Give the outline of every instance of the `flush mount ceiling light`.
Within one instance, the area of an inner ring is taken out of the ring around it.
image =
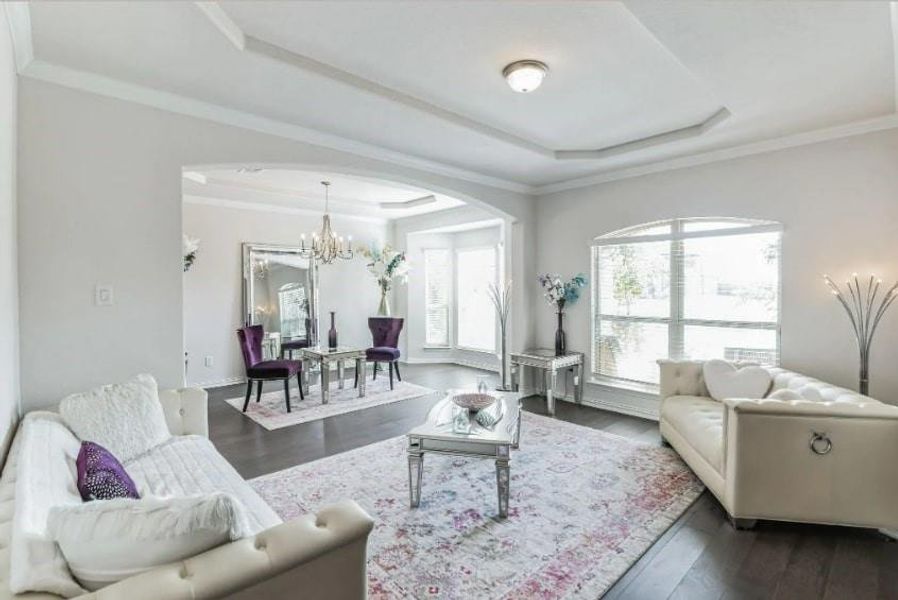
[[[547,65],[537,60],[520,60],[507,65],[502,72],[512,90],[521,93],[529,93],[536,89],[540,86],[548,71]]]

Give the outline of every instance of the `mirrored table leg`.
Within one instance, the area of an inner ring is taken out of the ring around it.
[[[358,378],[358,397],[365,397],[366,393],[366,359],[364,357],[356,359],[356,370]]]
[[[342,359],[337,361],[337,367],[338,387],[340,390],[344,389],[344,362]]]
[[[500,518],[506,518],[508,513],[510,490],[510,471],[509,460],[505,458],[496,459],[496,468],[499,514]]]
[[[326,404],[329,402],[330,394],[329,386],[330,366],[326,361],[322,361],[320,365],[321,377],[321,386],[322,404]]]
[[[418,507],[420,503],[421,490],[423,473],[423,452],[415,448],[415,444],[410,439],[410,446],[408,452],[409,478],[410,506],[414,508]]]

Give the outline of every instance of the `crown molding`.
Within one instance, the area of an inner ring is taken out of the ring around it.
[[[558,192],[581,188],[603,183],[734,159],[747,156],[766,153],[889,129],[898,128],[898,113],[892,113],[883,116],[832,127],[794,134],[702,153],[693,154],[634,167],[624,168],[550,184],[533,187],[533,194],[540,197]]]
[[[21,74],[34,59],[32,32],[29,8],[27,2],[2,2],[7,19],[12,40],[17,72]]]
[[[183,194],[183,204],[199,205],[261,212],[319,217],[323,216],[323,210],[318,210],[283,206],[275,204],[224,199],[216,197],[209,197],[192,194]],[[339,213],[332,216],[342,219],[385,225],[390,221],[385,218],[373,217],[343,213]]]
[[[894,110],[898,113],[898,2],[893,1],[889,3],[890,15],[890,24],[892,36],[893,65],[894,75]]]
[[[373,145],[298,125],[215,104],[89,72],[49,63],[39,60],[32,60],[20,75],[33,79],[116,99],[132,102],[163,110],[305,143],[468,182],[525,194],[532,194],[533,186],[511,181]]]

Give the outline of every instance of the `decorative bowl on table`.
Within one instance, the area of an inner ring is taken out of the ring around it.
[[[456,394],[452,398],[453,403],[462,408],[472,411],[479,411],[491,406],[496,402],[496,398],[490,394],[474,392]]]

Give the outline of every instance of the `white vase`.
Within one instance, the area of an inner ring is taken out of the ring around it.
[[[377,316],[387,317],[391,316],[391,312],[390,307],[388,296],[388,290],[381,288],[381,296],[380,303],[378,309]]]

